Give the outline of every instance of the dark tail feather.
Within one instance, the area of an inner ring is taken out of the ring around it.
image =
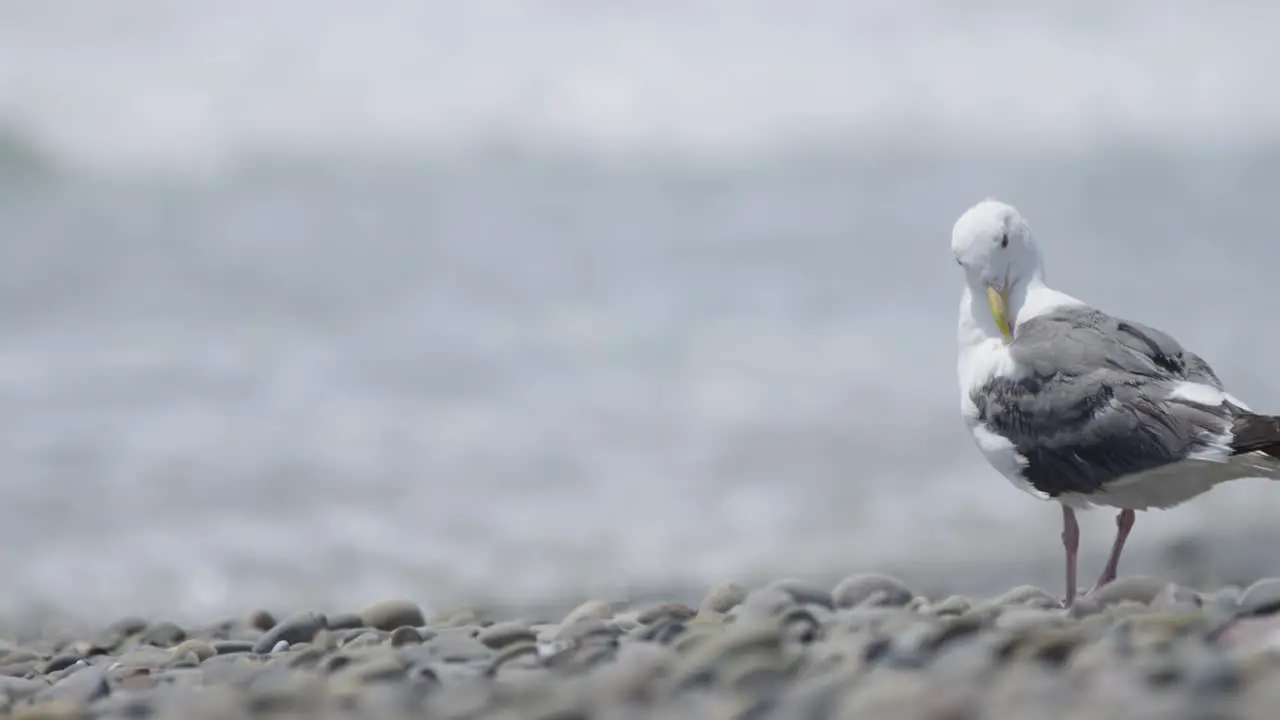
[[[1239,414],[1234,420],[1232,426],[1233,440],[1231,446],[1234,455],[1252,452],[1261,452],[1280,460],[1280,417],[1252,414]]]

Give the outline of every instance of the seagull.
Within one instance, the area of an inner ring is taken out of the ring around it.
[[[1227,391],[1209,364],[1163,331],[1106,313],[1046,284],[1043,259],[1027,222],[1012,205],[988,198],[967,209],[953,225],[951,249],[964,274],[958,329],[958,369],[962,418],[985,459],[1019,489],[1061,505],[1067,607],[1075,602],[1079,529],[1075,511],[1101,506],[1117,509],[1115,534],[1108,561],[1090,593],[1116,579],[1120,557],[1139,510],[1168,509],[1200,495],[1222,482],[1247,477],[1280,478],[1280,417],[1256,413]]]

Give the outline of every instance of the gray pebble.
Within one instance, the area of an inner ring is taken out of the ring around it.
[[[1239,614],[1249,616],[1271,615],[1280,612],[1280,579],[1268,578],[1256,582],[1244,590],[1239,600]]]
[[[310,642],[320,630],[325,629],[328,620],[323,614],[311,611],[307,611],[290,616],[262,635],[253,646],[253,651],[262,654],[270,653],[281,640],[290,643]]]
[[[394,647],[399,647],[410,644],[421,644],[424,639],[415,627],[405,626],[400,626],[391,633],[389,640],[390,644]]]
[[[414,627],[423,626],[426,622],[421,608],[416,604],[407,600],[390,600],[370,606],[360,613],[364,626],[387,631],[391,631],[404,626]]]
[[[34,694],[34,700],[38,702],[51,701],[64,701],[86,705],[100,698],[107,696],[110,692],[106,677],[106,672],[103,668],[88,666],[79,669],[50,686]]]
[[[569,624],[564,624],[553,637],[553,641],[569,641],[576,642],[594,638],[598,639],[613,640],[620,634],[618,628],[612,622],[599,619],[588,618]]]
[[[1061,608],[1063,603],[1052,594],[1036,586],[1024,585],[1012,589],[991,600],[991,604],[1002,607],[1017,606],[1046,609]]]
[[[44,675],[68,668],[81,660],[81,656],[77,653],[71,652],[67,652],[56,655],[46,663],[40,666],[39,673]]]
[[[177,645],[187,638],[187,634],[185,630],[174,623],[165,621],[150,626],[139,636],[139,643],[151,645],[164,648],[168,648]]]
[[[217,655],[224,655],[234,653],[248,653],[253,651],[255,643],[251,641],[231,640],[220,640],[212,642],[211,644]]]
[[[477,637],[479,641],[488,647],[495,649],[500,649],[516,642],[534,642],[537,638],[535,633],[527,626],[522,623],[508,621],[495,624],[481,630]]]
[[[270,654],[276,654],[286,652],[289,650],[290,646],[289,642],[285,640],[279,640],[270,650]]]
[[[697,615],[697,610],[681,603],[659,603],[636,614],[635,618],[636,622],[642,625],[648,625],[668,619],[687,620]]]
[[[840,608],[850,608],[862,605],[901,607],[911,602],[915,594],[900,581],[889,576],[876,574],[865,574],[847,578],[839,583],[832,592],[834,604]]]
[[[1129,576],[1120,578],[1105,585],[1089,594],[1090,598],[1105,606],[1111,605],[1124,601],[1130,601],[1148,605],[1164,588],[1168,583],[1163,580],[1147,576]]]
[[[737,583],[729,582],[717,585],[712,588],[702,602],[699,608],[700,613],[722,614],[727,613],[743,602],[747,596],[747,590]]]
[[[366,658],[361,661],[349,663],[332,674],[337,681],[347,680],[362,683],[368,683],[386,680],[398,680],[404,677],[408,666],[394,653],[384,653]]]
[[[773,582],[769,586],[787,592],[796,604],[808,604],[820,606],[827,609],[834,609],[835,606],[831,592],[823,588],[794,579],[784,579]]]
[[[382,645],[389,637],[389,633],[385,634],[381,631],[371,630],[363,630],[347,637],[340,643],[340,647],[352,649]]]

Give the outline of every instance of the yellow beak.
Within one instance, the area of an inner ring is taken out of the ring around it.
[[[987,291],[987,298],[994,321],[1006,339],[1012,340],[1012,328],[1007,314],[1008,288],[991,285]]]

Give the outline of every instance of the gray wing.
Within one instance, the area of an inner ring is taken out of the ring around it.
[[[1022,473],[1034,488],[1052,497],[1068,492],[1091,493],[1119,478],[1174,462],[1209,447],[1210,439],[1229,430],[1236,408],[1228,404],[1209,407],[1169,397],[1172,389],[1181,381],[1199,382],[1221,389],[1222,384],[1204,360],[1181,347],[1173,338],[1149,327],[1118,319],[1091,308],[1075,308],[1058,310],[1020,325],[1010,351],[1026,374],[1018,379],[996,378],[973,393],[980,421],[990,430],[1010,440],[1026,462]]]

